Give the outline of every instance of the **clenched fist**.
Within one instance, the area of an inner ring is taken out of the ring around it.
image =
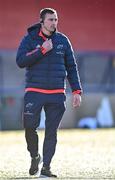
[[[49,40],[47,39],[42,45],[43,48],[45,48],[46,52],[50,51],[53,47],[52,40],[50,38]]]

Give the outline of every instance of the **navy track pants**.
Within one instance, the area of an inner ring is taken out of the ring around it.
[[[35,130],[39,127],[40,121],[40,116],[42,108],[44,108],[46,118],[45,123],[45,135],[43,147],[43,165],[46,166],[50,166],[50,163],[55,152],[56,145],[57,141],[57,130],[59,126],[60,122],[65,111],[65,96],[63,93],[57,94],[46,94],[34,92],[27,92],[24,97],[24,107],[23,118],[25,131],[25,135],[27,144],[27,148],[30,153],[31,157],[33,157],[37,156],[39,152],[38,147],[38,137],[37,130]]]

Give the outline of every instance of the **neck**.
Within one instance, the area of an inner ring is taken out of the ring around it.
[[[50,36],[51,36],[52,32],[50,32],[46,29],[43,27],[42,26],[41,30],[45,35]]]

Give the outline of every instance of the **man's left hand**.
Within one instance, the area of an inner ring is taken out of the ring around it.
[[[73,94],[73,104],[72,102],[74,109],[76,107],[80,107],[81,101],[81,95],[77,94]]]

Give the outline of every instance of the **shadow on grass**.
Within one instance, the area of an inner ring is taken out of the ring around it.
[[[19,180],[17,179],[22,180],[26,180],[26,179],[30,180],[34,179],[38,179],[40,177],[15,177],[13,178],[13,177],[8,179],[13,180],[17,180],[15,179]]]
[[[87,177],[81,178],[83,177],[64,177],[60,178],[57,178],[61,180],[62,179],[63,180],[64,179],[69,180],[69,179],[82,180],[97,180],[95,179],[100,180],[106,179],[104,180],[108,179],[106,180],[113,179],[115,180],[115,178],[108,178],[96,177],[97,178],[92,177],[92,178]]]
[[[44,179],[54,179],[63,180],[63,179],[67,180],[71,179],[80,180],[87,180],[85,179],[90,180],[95,180],[98,179],[96,180],[100,179],[98,180],[102,179],[100,180],[107,179],[114,179],[115,180],[115,178],[111,178],[107,177],[109,178],[103,177],[91,177],[93,178],[87,177],[83,177],[85,178],[79,177],[64,177],[52,178],[38,177],[17,177],[13,178],[14,177],[8,179],[14,180],[18,179],[16,180],[24,180],[28,179],[26,180],[39,179],[37,180]]]

